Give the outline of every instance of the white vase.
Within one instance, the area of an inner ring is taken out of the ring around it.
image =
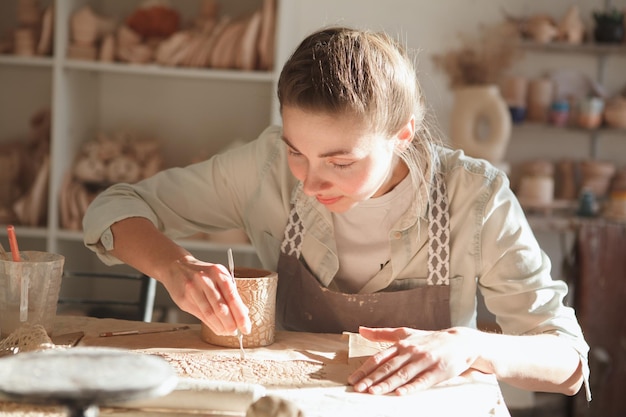
[[[463,149],[466,154],[473,157],[485,159],[494,164],[499,165],[503,160],[511,133],[511,117],[507,106],[496,85],[486,85],[484,86],[472,86],[457,88],[454,92],[454,102],[451,117],[451,141],[453,146],[458,149]]]

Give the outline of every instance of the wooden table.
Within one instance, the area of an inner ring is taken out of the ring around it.
[[[493,375],[470,372],[425,391],[406,396],[377,396],[353,392],[346,382],[348,376],[365,359],[361,358],[349,358],[349,338],[345,335],[286,332],[277,331],[275,343],[266,347],[247,350],[246,362],[251,364],[250,369],[233,371],[231,365],[239,359],[239,349],[222,348],[208,344],[200,338],[200,325],[191,324],[188,330],[108,337],[99,336],[104,332],[135,330],[158,330],[171,328],[176,325],[165,323],[148,323],[120,320],[65,316],[58,316],[53,336],[81,330],[86,334],[77,346],[99,346],[124,348],[161,356],[170,361],[181,378],[217,380],[252,383],[265,387],[266,393],[293,401],[303,412],[306,417],[325,417],[342,416],[377,417],[410,415],[431,416],[453,416],[510,417],[498,384]],[[58,410],[37,408],[5,402],[0,402],[0,415],[16,417],[62,415]],[[116,408],[102,408],[100,415],[128,416],[151,415],[141,411]],[[204,415],[221,415],[205,411]]]

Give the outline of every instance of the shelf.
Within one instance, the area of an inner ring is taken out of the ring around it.
[[[254,248],[251,244],[214,242],[209,240],[197,239],[177,239],[176,243],[189,250],[195,250],[217,252],[224,251],[225,253],[228,248],[232,248],[236,253],[253,254],[257,254]],[[16,235],[22,238],[46,239],[48,235],[47,229],[42,227],[35,228],[33,227],[15,226]],[[59,240],[69,242],[78,242],[82,244],[83,240],[83,235],[82,231],[67,230],[61,229],[56,232],[56,235]],[[5,238],[7,237],[6,225],[3,225],[0,229],[0,237]],[[6,245],[2,245],[7,249]]]
[[[90,71],[104,73],[115,73],[157,76],[199,79],[231,80],[241,82],[272,82],[274,78],[274,74],[269,72],[257,71],[227,70],[201,69],[174,67],[167,67],[155,64],[137,64],[115,63],[105,63],[93,61],[74,60],[66,60],[63,66],[66,69]]]
[[[48,233],[47,229],[43,227],[33,227],[15,226],[15,232],[18,237],[31,238],[39,238],[44,239],[47,237]],[[6,224],[5,225],[0,226],[0,236],[5,237],[7,236]]]
[[[593,129],[589,129],[573,126],[557,126],[549,123],[527,122],[523,122],[518,124],[514,124],[513,127],[516,130],[522,130],[532,132],[543,132],[547,131],[560,132],[564,132],[584,135],[588,135],[602,133],[626,133],[626,129],[613,128],[609,127],[601,127]]]
[[[594,55],[619,55],[626,56],[626,45],[622,44],[608,44],[593,43],[571,44],[560,42],[554,42],[543,44],[530,41],[522,41],[520,45],[522,49],[527,50],[550,53],[580,54],[582,53]]]
[[[0,54],[0,65],[24,66],[43,67],[47,67],[52,68],[53,64],[53,59],[49,57],[41,57],[37,56],[31,57]]]

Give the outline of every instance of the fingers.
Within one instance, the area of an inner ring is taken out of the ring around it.
[[[209,278],[205,276],[198,277],[187,282],[188,287],[185,291],[185,300],[190,304],[188,312],[195,315],[206,324],[217,334],[225,335],[234,333],[236,329],[236,324],[231,314],[230,308],[215,283]]]
[[[380,342],[397,342],[404,339],[409,336],[418,333],[427,333],[425,332],[404,327],[398,328],[373,328],[361,326],[359,329],[359,334],[371,341]]]
[[[232,316],[236,327],[235,328],[240,330],[245,334],[249,334],[251,330],[251,322],[249,316],[249,309],[243,301],[239,294],[236,284],[234,283],[230,273],[226,273],[226,280],[223,275],[220,280],[217,281],[220,291],[224,298],[225,303],[229,307],[229,311]]]
[[[434,362],[426,357],[418,362],[409,354],[396,355],[398,349],[389,349],[382,355],[376,355],[367,360],[360,369],[349,377],[349,381],[353,386],[355,391],[381,395],[393,392],[399,395],[403,395],[435,385],[437,375],[434,371],[436,367]]]
[[[184,310],[197,317],[219,335],[233,335],[238,328],[247,335],[251,329],[251,324],[248,314],[248,309],[239,295],[235,284],[226,268],[218,264],[209,264],[195,260],[195,259],[182,265],[184,280],[184,285],[176,302]]]

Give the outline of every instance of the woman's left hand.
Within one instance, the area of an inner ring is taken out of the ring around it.
[[[403,395],[419,390],[423,390],[461,374],[472,366],[480,351],[476,341],[476,330],[465,328],[453,328],[440,331],[425,331],[406,328],[369,328],[361,327],[358,332],[369,340],[379,342],[393,342],[393,346],[372,356],[348,378],[348,382],[353,385],[355,391],[376,394],[385,394],[393,392],[399,395]]]

